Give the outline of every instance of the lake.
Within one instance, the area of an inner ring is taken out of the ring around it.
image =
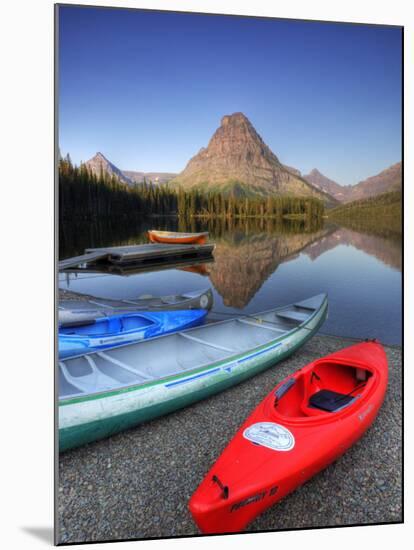
[[[401,344],[402,334],[402,246],[401,235],[379,231],[376,235],[328,223],[317,227],[301,222],[278,224],[269,220],[241,223],[237,224],[224,221],[179,223],[174,219],[163,219],[139,224],[132,227],[130,223],[92,224],[60,227],[60,258],[81,254],[87,248],[147,242],[146,230],[150,228],[188,230],[210,230],[210,239],[216,243],[213,261],[181,269],[165,269],[143,273],[112,274],[91,272],[59,274],[59,287],[99,297],[119,299],[131,299],[144,294],[162,295],[175,294],[212,287],[215,301],[208,318],[213,321],[245,313],[253,313],[294,302],[321,292],[327,292],[329,296],[329,317],[321,329],[322,333],[355,338],[376,338],[387,344]]]

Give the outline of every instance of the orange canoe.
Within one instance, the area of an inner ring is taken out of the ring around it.
[[[148,233],[149,240],[154,243],[179,244],[205,244],[208,238],[208,232],[194,233],[171,232],[167,231],[163,231],[149,230]]]

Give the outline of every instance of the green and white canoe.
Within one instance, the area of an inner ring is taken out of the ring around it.
[[[92,353],[59,362],[58,382],[59,386],[59,450],[64,451],[103,438],[178,409],[230,387],[258,373],[290,355],[316,333],[326,318],[328,309],[327,294],[320,295],[286,306],[261,313],[228,320],[99,352]]]

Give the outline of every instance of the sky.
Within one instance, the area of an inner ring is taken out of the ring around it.
[[[282,163],[295,167],[305,175],[315,168],[342,185],[355,184],[401,160],[401,28],[392,27],[186,14],[86,7],[61,6],[59,10],[59,144],[62,154],[69,153],[74,162],[86,161],[99,151],[122,170],[180,172],[201,147],[205,147],[225,114],[242,111]]]

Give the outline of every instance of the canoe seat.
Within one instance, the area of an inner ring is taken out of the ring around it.
[[[305,321],[309,318],[309,313],[305,313],[296,311],[290,311],[292,310],[288,311],[282,311],[277,313],[277,317],[291,321],[296,321],[301,323]]]
[[[344,394],[329,390],[324,389],[315,393],[310,397],[309,402],[309,407],[322,410],[328,412],[335,412],[351,404],[355,399],[355,397],[350,395]]]

